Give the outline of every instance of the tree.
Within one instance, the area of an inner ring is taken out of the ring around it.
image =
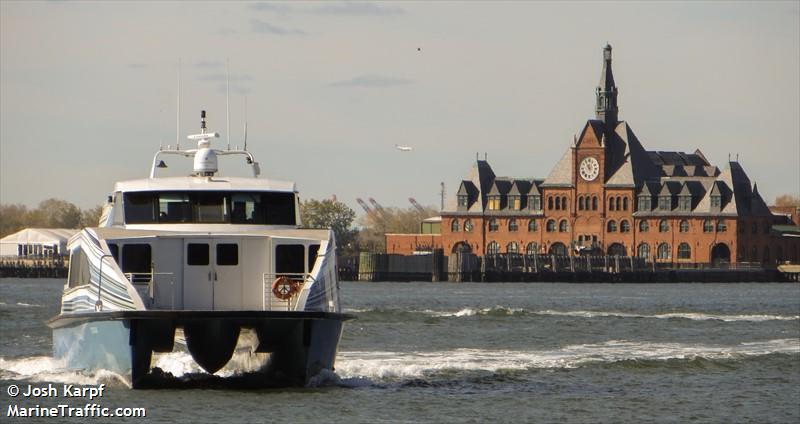
[[[102,214],[103,209],[103,205],[98,205],[94,207],[81,212],[81,223],[80,223],[82,227],[94,227],[98,226],[100,218]]]
[[[776,206],[791,206],[800,207],[800,198],[789,194],[784,194],[777,197],[774,204]]]
[[[355,212],[342,202],[326,199],[321,201],[313,199],[309,199],[300,203],[301,220],[306,227],[313,228],[329,228],[333,230],[335,235],[337,246],[342,249],[350,249],[355,238],[355,232],[351,227],[355,216]]]
[[[27,226],[29,211],[26,206],[19,204],[10,204],[6,205],[0,205],[0,238],[23,229]]]
[[[38,216],[35,221],[41,220],[41,226],[48,228],[78,228],[81,223],[81,210],[75,205],[69,202],[58,199],[53,198],[42,201],[39,205],[36,212]]]

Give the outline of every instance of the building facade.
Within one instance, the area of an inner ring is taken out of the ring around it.
[[[612,72],[612,47],[607,45],[603,50],[603,66],[599,85],[596,90],[595,119],[589,119],[545,179],[530,178],[522,179],[496,176],[487,160],[476,160],[469,175],[460,182],[458,192],[442,213],[441,242],[445,252],[467,251],[480,255],[503,253],[544,253],[564,255],[601,254],[642,257],[660,263],[773,263],[798,260],[800,238],[784,237],[771,230],[774,225],[787,224],[785,216],[773,215],[738,161],[729,161],[722,169],[710,163],[699,149],[692,153],[645,150],[628,123],[618,119],[618,91]]]

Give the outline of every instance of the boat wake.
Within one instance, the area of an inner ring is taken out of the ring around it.
[[[489,308],[464,308],[457,311],[436,311],[432,310],[410,311],[405,311],[390,309],[351,309],[345,312],[363,314],[368,318],[372,315],[385,315],[420,314],[431,317],[444,318],[477,317],[535,316],[558,316],[584,318],[629,318],[652,319],[684,319],[698,321],[749,322],[782,321],[800,321],[800,315],[748,314],[739,314],[735,315],[694,312],[668,312],[657,314],[640,314],[617,311],[597,311],[585,310],[569,311],[547,310],[530,310],[522,308],[512,308],[500,306]]]
[[[414,352],[364,351],[339,352],[335,371],[323,370],[308,381],[307,388],[331,387],[355,388],[382,385],[388,383],[441,377],[448,379],[467,373],[498,373],[544,369],[565,369],[622,364],[635,367],[703,365],[707,363],[722,363],[775,354],[800,355],[800,339],[776,339],[732,345],[698,345],[694,344],[637,342],[624,340],[613,340],[601,343],[571,345],[552,350],[528,351],[473,349],[457,349],[445,351]],[[206,374],[196,366],[188,353],[174,352],[154,358],[153,366],[157,368],[150,388],[235,388],[258,387],[263,385],[263,376],[253,367],[260,362],[242,352],[237,352],[231,360],[233,364],[213,375]],[[123,376],[107,370],[88,372],[66,369],[62,362],[50,357],[39,356],[26,358],[0,358],[0,380],[19,380],[84,385],[106,384],[112,386],[131,387],[130,382]]]
[[[743,359],[749,357],[777,354],[800,354],[800,339],[779,339],[774,340],[739,344],[731,346],[717,345],[696,345],[677,343],[655,343],[614,340],[603,343],[572,345],[553,350],[533,351],[520,351],[473,349],[458,349],[446,351],[420,352],[340,352],[337,362],[337,374],[343,378],[363,378],[375,380],[387,380],[417,378],[462,371],[476,371],[495,372],[507,370],[554,369],[576,368],[600,364],[611,364],[629,361],[641,361],[664,362],[672,360],[690,361],[698,359],[714,361]]]
[[[111,371],[105,370],[85,371],[66,368],[64,361],[45,356],[36,356],[23,358],[0,358],[0,380],[22,380],[32,382],[47,382],[82,385],[92,385],[105,384],[109,386],[131,387],[131,382],[127,377]]]

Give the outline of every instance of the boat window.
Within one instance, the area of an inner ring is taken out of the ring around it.
[[[204,243],[189,243],[187,246],[187,265],[209,265],[209,245]]]
[[[158,217],[159,222],[173,223],[190,222],[192,217],[191,210],[191,206],[188,194],[176,193],[162,193],[158,195],[159,219]]]
[[[313,268],[317,258],[320,246],[319,244],[314,244],[309,246],[308,251],[308,263],[307,268],[310,273]]]
[[[261,200],[261,194],[257,193],[239,193],[231,195],[231,206],[232,204],[231,222],[235,224],[250,224],[263,221],[263,209],[264,205]]]
[[[233,266],[238,265],[238,245],[234,243],[230,243],[224,244],[216,244],[216,264],[224,266]]]
[[[304,255],[304,245],[280,245],[275,248],[275,274],[300,274],[305,272],[304,264],[305,260]]]
[[[193,191],[191,192],[130,192],[124,194],[124,206],[125,223],[130,224],[165,223],[222,223],[268,225],[295,225],[295,194],[283,192],[237,192]]]
[[[80,247],[77,247],[72,250],[69,263],[68,284],[69,287],[76,287],[82,285],[89,284],[89,277],[90,275],[88,259]]]
[[[195,209],[194,214],[196,219],[195,222],[202,223],[220,223],[229,222],[227,203],[227,197],[222,193],[215,193],[199,193],[194,195],[195,199],[193,205]]]
[[[266,192],[261,195],[265,204],[266,202],[265,215],[265,220],[264,224],[279,225],[295,225],[295,202],[293,193]]]
[[[115,243],[108,243],[109,250],[114,260],[118,265],[119,263],[119,248],[117,244]]]
[[[146,223],[156,222],[155,206],[154,202],[155,194],[148,192],[142,193],[125,193],[124,197],[125,209],[125,220],[127,224]]]
[[[124,244],[122,248],[122,262],[121,267],[124,274],[130,274],[130,278],[132,283],[149,282],[151,279],[152,258],[151,251],[151,246],[148,244]]]

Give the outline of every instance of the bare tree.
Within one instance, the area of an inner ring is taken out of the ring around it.
[[[794,196],[790,194],[784,194],[776,197],[774,204],[776,206],[791,206],[800,207],[800,197]]]

